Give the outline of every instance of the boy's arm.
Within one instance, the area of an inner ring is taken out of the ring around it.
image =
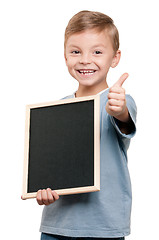
[[[128,77],[129,75],[126,73],[124,73],[120,78],[109,90],[108,97],[108,101],[106,105],[106,109],[107,113],[117,119],[119,128],[122,133],[127,134],[131,133],[131,132],[133,128],[133,122],[129,114],[128,109],[126,105],[125,91],[122,87],[123,84]]]

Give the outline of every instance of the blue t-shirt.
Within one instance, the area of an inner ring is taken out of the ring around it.
[[[42,232],[59,235],[74,237],[103,237],[107,238],[127,236],[130,232],[130,221],[132,197],[131,190],[131,185],[127,163],[127,150],[130,144],[130,140],[134,135],[136,131],[135,123],[136,121],[136,106],[134,101],[131,96],[126,95],[126,99],[128,110],[134,124],[134,127],[131,134],[127,135],[122,133],[118,127],[116,120],[107,113],[105,109],[106,103],[108,100],[107,95],[109,90],[108,89],[100,94],[100,169],[100,191],[96,192],[79,194],[60,196],[59,200],[52,204],[44,207],[40,230]],[[73,98],[75,95],[71,95],[65,98]]]

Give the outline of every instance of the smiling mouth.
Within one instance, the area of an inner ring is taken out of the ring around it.
[[[95,73],[97,71],[95,70],[88,70],[80,69],[82,70],[77,70],[80,74],[85,75],[91,75]]]

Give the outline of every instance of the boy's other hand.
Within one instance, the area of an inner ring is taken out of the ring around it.
[[[106,109],[107,113],[121,121],[125,122],[128,120],[129,114],[128,116],[128,111],[126,105],[125,93],[125,89],[123,88],[122,87],[123,84],[128,77],[129,76],[128,73],[124,73],[119,79],[109,90],[108,97],[108,101],[106,105]]]
[[[49,188],[41,190],[40,189],[37,193],[37,195],[36,199],[39,205],[49,205],[53,203],[57,200],[59,199],[59,195],[54,191],[53,191]]]

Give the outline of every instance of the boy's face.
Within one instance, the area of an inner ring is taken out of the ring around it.
[[[94,30],[86,30],[86,31],[79,33],[74,34],[69,37],[66,43],[65,56],[66,64],[68,68],[69,73],[79,82],[79,85],[88,86],[102,85],[106,80],[107,74],[110,67],[115,67],[118,63],[120,59],[120,53],[119,49],[115,55],[110,38],[106,30],[99,33]]]

